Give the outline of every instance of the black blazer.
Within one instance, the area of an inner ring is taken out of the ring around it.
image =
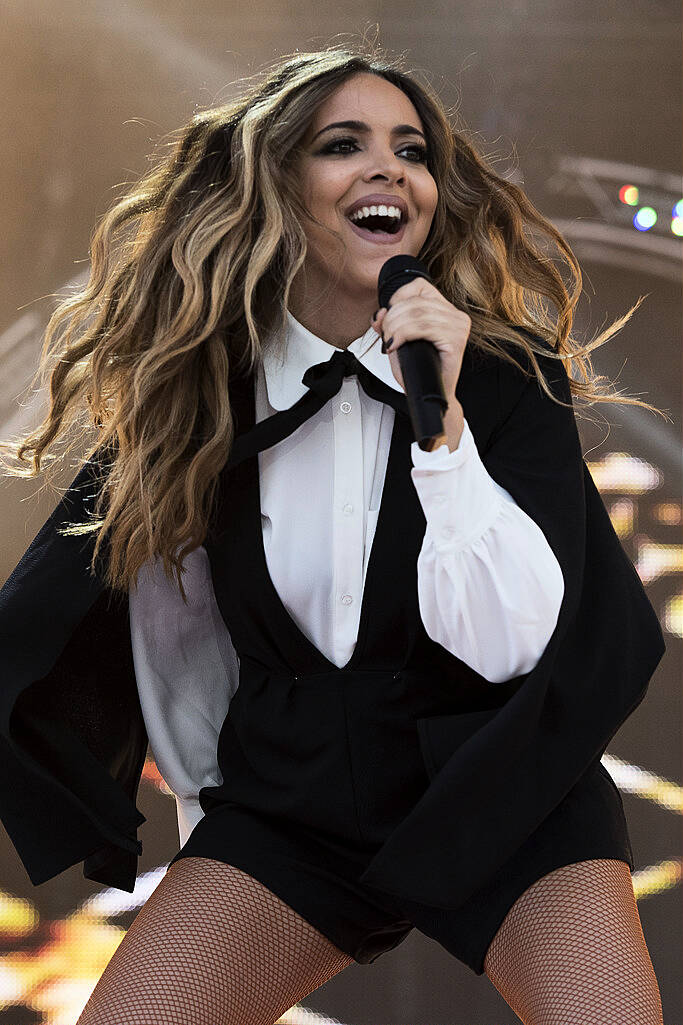
[[[641,702],[666,646],[661,627],[634,567],[623,548],[584,461],[573,412],[549,400],[538,384],[507,363],[467,347],[456,391],[486,469],[542,529],[563,571],[565,590],[557,625],[537,665],[529,673],[500,685],[500,707],[431,719],[422,738],[431,780],[426,792],[373,858],[360,880],[385,892],[440,907],[456,908],[509,858],[604,751],[619,727]],[[40,884],[82,860],[85,877],[132,893],[141,846],[136,830],[145,819],[135,803],[148,743],[133,666],[127,598],[113,593],[89,569],[93,538],[60,536],[60,524],[83,521],[92,510],[104,460],[99,453],[82,468],[0,591],[0,816],[33,884]],[[553,392],[566,403],[572,400],[563,364],[541,355],[540,365]],[[217,595],[226,566],[211,565]]]

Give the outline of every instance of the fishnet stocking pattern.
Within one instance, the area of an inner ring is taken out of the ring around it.
[[[568,864],[548,874],[530,886],[511,908],[487,951],[484,968],[488,977],[524,1025],[663,1025],[660,993],[642,929],[628,863],[615,859],[598,859]]]
[[[233,866],[213,859],[187,856],[172,864],[158,886],[142,907],[105,968],[79,1018],[76,1025],[273,1025],[289,1008],[354,961],[256,879]]]

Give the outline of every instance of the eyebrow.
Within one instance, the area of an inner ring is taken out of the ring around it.
[[[312,142],[322,133],[335,128],[346,128],[354,130],[358,132],[368,132],[372,130],[369,125],[363,122],[354,120],[346,120],[332,123],[318,131],[311,141]],[[392,134],[398,134],[402,135],[409,134],[419,135],[426,141],[425,135],[419,129],[407,124],[401,124],[396,126],[392,130]]]

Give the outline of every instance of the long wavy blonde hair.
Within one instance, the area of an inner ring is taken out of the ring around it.
[[[49,320],[36,378],[46,377],[50,361],[57,356],[49,378],[50,409],[41,425],[22,439],[0,444],[32,468],[11,467],[10,476],[35,477],[40,471],[44,451],[72,427],[72,446],[88,440],[86,460],[107,452],[107,471],[91,521],[64,529],[63,533],[97,532],[90,572],[107,534],[106,586],[126,593],[145,562],[160,556],[169,580],[175,572],[182,598],[183,558],[205,540],[220,473],[229,456],[234,435],[229,382],[254,371],[266,336],[284,329],[290,286],[306,257],[305,210],[292,173],[302,138],[318,106],[352,75],[364,72],[383,77],[408,95],[423,122],[428,144],[428,167],[438,186],[438,207],[420,255],[442,295],[472,318],[468,344],[497,354],[519,366],[509,349],[520,349],[530,361],[545,392],[554,400],[535,357],[549,351],[511,325],[524,327],[550,345],[569,372],[575,364],[583,380],[570,377],[572,393],[591,402],[622,402],[659,410],[645,402],[608,390],[592,372],[589,353],[621,329],[644,298],[584,348],[571,339],[572,317],[582,289],[581,269],[567,242],[515,184],[497,175],[463,130],[456,130],[436,93],[378,47],[335,45],[319,51],[287,55],[246,83],[241,96],[198,113],[170,136],[169,151],[104,215],[91,236],[91,275],[83,291],[62,300]],[[574,283],[570,294],[559,272],[530,235],[532,229],[551,241],[569,266]],[[548,311],[548,299],[558,311],[554,321]]]

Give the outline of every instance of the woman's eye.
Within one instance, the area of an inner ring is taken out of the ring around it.
[[[326,146],[321,152],[326,153],[340,152],[338,149],[339,146],[350,145],[357,148],[355,140],[350,138],[342,138],[334,141]],[[426,162],[427,158],[427,148],[418,144],[411,144],[402,147],[402,150],[411,151],[417,155],[417,160],[414,162]]]

